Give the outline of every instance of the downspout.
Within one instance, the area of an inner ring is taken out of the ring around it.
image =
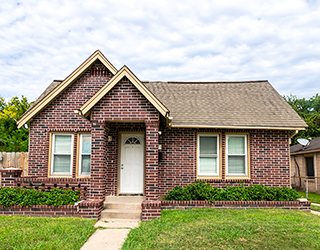
[[[166,126],[170,128],[171,128],[172,124],[173,117],[170,116],[170,112],[167,112],[165,117],[166,121]]]
[[[298,170],[299,182],[299,186],[301,189],[301,183],[300,170],[299,166],[295,158],[295,157],[294,155],[294,160],[297,168]]]
[[[299,130],[295,130],[293,134],[291,135],[289,135],[289,146],[291,143],[292,136],[293,138],[297,133],[298,135]]]

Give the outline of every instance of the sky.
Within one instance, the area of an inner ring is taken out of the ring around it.
[[[197,0],[168,0],[102,0],[78,1],[74,0],[48,1],[29,0],[23,1],[1,0],[0,13],[0,96],[8,100],[12,97],[24,95],[31,101],[35,100],[54,79],[64,79],[95,51],[99,49],[118,70],[126,64],[140,80],[179,81],[223,81],[268,80],[281,95],[294,95],[308,99],[320,91],[320,0],[270,0],[266,1],[254,0]]]

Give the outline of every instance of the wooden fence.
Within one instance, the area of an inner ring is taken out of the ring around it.
[[[28,165],[29,153],[27,152],[0,152],[0,169],[13,168],[23,169],[22,176],[27,176],[28,174]]]

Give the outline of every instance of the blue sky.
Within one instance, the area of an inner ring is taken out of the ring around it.
[[[2,0],[0,7],[0,96],[8,99],[14,96],[25,95],[29,101],[35,100],[54,79],[64,79],[98,48],[118,70],[126,64],[140,80],[179,81],[218,81],[269,80],[280,94],[292,94],[308,98],[319,92],[320,64],[320,1],[289,0],[249,1],[234,0],[190,1],[105,0],[75,1],[44,1],[30,0],[24,1]]]

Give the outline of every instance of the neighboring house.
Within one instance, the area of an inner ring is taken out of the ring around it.
[[[146,196],[146,200],[154,201],[178,185],[184,186],[198,180],[206,180],[218,187],[242,183],[246,185],[261,184],[269,186],[290,186],[289,144],[290,130],[303,130],[307,125],[266,80],[258,81],[218,82],[157,82],[141,81],[124,65],[119,71],[106,59],[100,51],[96,51],[82,64],[63,81],[54,81],[18,121],[18,128],[30,121],[29,176],[41,183],[76,183],[79,187],[86,185],[88,199],[103,199],[106,195],[139,194]]]
[[[292,187],[297,188],[295,189],[306,191],[306,176],[308,176],[308,192],[315,192],[320,193],[320,185],[319,181],[320,171],[320,137],[318,137],[309,141],[311,142],[307,146],[299,145],[301,144],[294,145],[290,147],[291,169],[291,179]]]

